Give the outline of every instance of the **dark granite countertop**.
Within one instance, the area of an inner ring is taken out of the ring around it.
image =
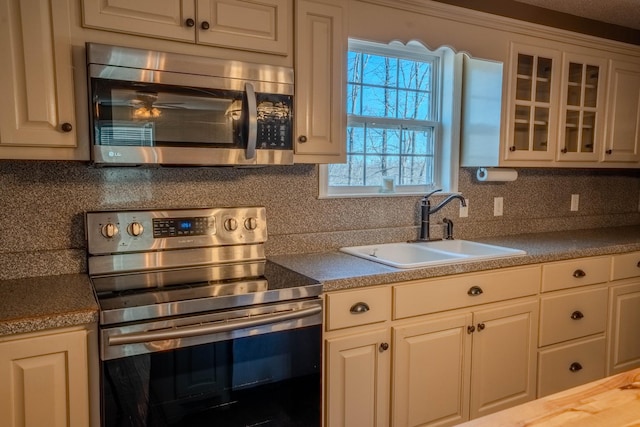
[[[475,241],[526,250],[527,255],[509,258],[405,270],[390,267],[336,251],[322,253],[281,255],[269,257],[271,261],[322,282],[324,291],[329,291],[392,283],[507,267],[556,261],[574,258],[640,251],[640,226],[628,226],[597,229],[515,235],[477,239]],[[69,274],[65,275],[35,277],[0,281],[0,336],[93,323],[98,322],[98,306],[93,294],[88,276],[84,274]]]
[[[89,279],[86,274],[68,274],[64,275],[35,277],[0,281],[0,336],[93,323],[98,321],[98,306],[95,300]]]
[[[322,282],[324,291],[328,291],[392,283],[507,267],[556,261],[575,258],[640,251],[640,226],[610,227],[609,228],[515,235],[476,239],[474,241],[525,250],[527,255],[500,259],[488,260],[414,269],[399,269],[363,259],[337,251],[322,253],[291,255],[269,257],[273,261]]]

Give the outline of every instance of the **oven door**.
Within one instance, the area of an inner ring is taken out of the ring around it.
[[[244,426],[319,426],[321,418],[321,335],[322,307],[320,299],[301,302],[238,310],[224,314],[220,313],[178,319],[178,323],[171,326],[163,322],[135,326],[139,330],[127,330],[123,327],[102,331],[103,359],[101,366],[102,427],[127,426],[205,426],[218,425],[227,427]],[[122,357],[106,358],[104,344],[110,341],[121,348]]]

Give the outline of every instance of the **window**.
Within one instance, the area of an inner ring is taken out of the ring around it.
[[[453,64],[453,56],[450,50],[444,49],[433,52],[416,42],[405,45],[395,42],[388,45],[375,43],[350,40],[347,67],[347,92],[346,100],[347,122],[346,140],[347,160],[346,164],[333,164],[321,167],[321,196],[359,196],[389,194],[421,194],[432,189],[444,187],[448,191],[456,190],[451,184],[457,180],[444,176],[451,170],[450,166],[443,167],[446,159],[451,158],[451,149],[443,145],[443,137],[451,134],[450,127],[443,125],[451,114],[443,111],[443,93],[453,93],[453,89],[447,90],[447,82],[453,80],[444,78],[448,63]]]

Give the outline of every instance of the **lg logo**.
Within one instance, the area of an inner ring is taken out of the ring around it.
[[[121,157],[122,155],[123,154],[119,152],[109,151],[108,154],[109,157]]]

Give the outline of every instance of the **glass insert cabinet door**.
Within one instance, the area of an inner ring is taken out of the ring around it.
[[[514,43],[511,47],[510,59],[509,123],[506,135],[505,160],[553,160],[555,156],[558,111],[559,77],[561,54],[557,51],[528,46],[519,45]]]
[[[562,161],[597,161],[602,150],[604,123],[605,87],[607,68],[606,60],[570,54],[564,54],[563,65],[560,126],[557,160]]]

